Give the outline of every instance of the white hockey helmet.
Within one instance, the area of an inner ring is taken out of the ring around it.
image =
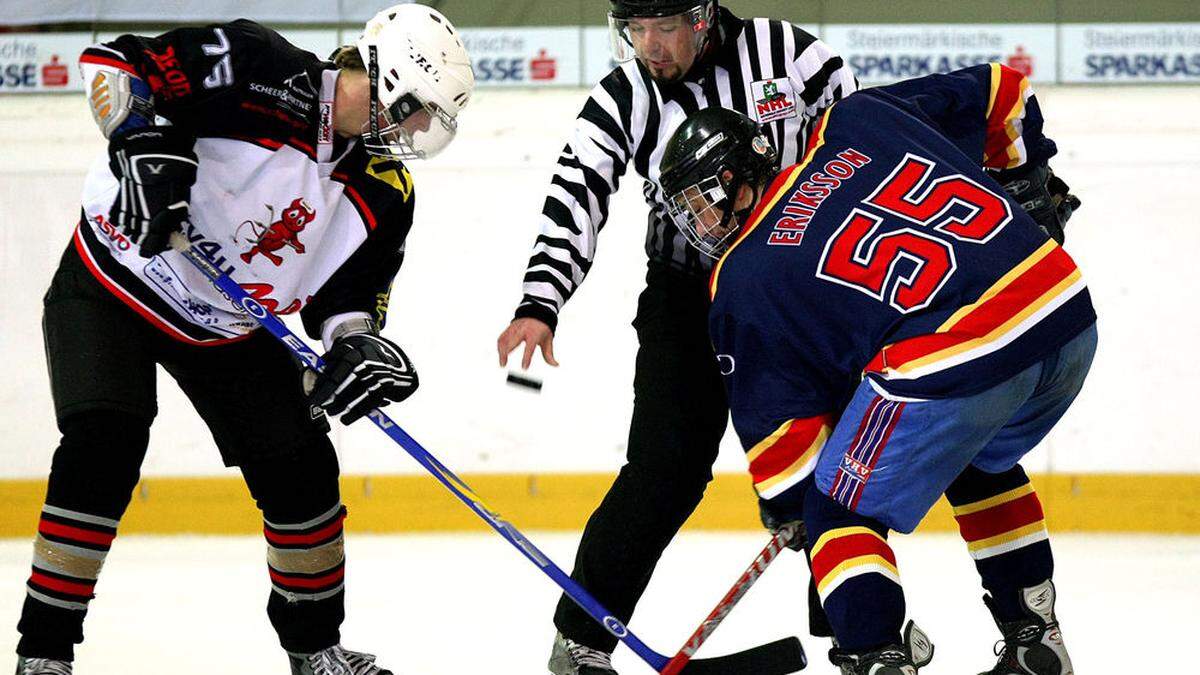
[[[470,58],[457,31],[441,13],[427,6],[412,3],[395,5],[380,12],[368,21],[356,45],[368,73],[371,87],[370,116],[364,128],[365,147],[373,154],[402,159],[422,159],[432,157],[445,148],[456,135],[457,116],[470,100],[475,84]]]

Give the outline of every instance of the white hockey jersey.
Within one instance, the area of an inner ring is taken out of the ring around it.
[[[281,315],[300,312],[307,332],[315,339],[325,318],[348,312],[367,312],[382,326],[391,282],[398,269],[413,213],[413,184],[407,169],[397,161],[370,156],[356,140],[341,139],[332,132],[332,109],[338,70],[288,43],[276,33],[247,20],[228,24],[174,30],[156,38],[128,36],[86,50],[80,60],[86,82],[94,82],[104,70],[123,69],[148,82],[155,95],[155,113],[196,134],[197,178],[191,192],[190,222],[184,234],[266,307]],[[174,250],[146,260],[107,216],[119,189],[105,155],[98,158],[87,175],[82,198],[83,215],[73,242],[88,268],[116,296],[156,326],[181,341],[197,344],[219,344],[245,336],[258,325],[238,311]]]

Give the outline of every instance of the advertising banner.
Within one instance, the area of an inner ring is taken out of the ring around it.
[[[1054,24],[928,24],[894,25],[831,24],[825,27],[821,37],[845,58],[863,85],[883,84],[936,73],[943,73],[987,62],[1001,62],[1023,72],[1034,81],[1053,82],[1057,77],[1056,33]]]
[[[1125,82],[1130,83],[1167,82],[1200,82],[1200,23],[1177,23],[1173,24],[1066,24],[1061,27],[1062,53],[1062,82],[1069,83]]]
[[[477,84],[482,87],[519,86],[580,86],[581,29],[577,27],[553,27],[548,28],[474,29],[461,29],[464,43],[472,59]]]
[[[335,0],[216,0],[170,0],[166,2],[148,2],[144,0],[3,0],[3,20],[4,25],[23,26],[72,22],[87,23],[206,23],[228,21],[241,17],[250,17],[262,23],[284,23],[296,25],[310,23],[330,24],[347,22],[361,25],[386,6],[410,2],[414,0]]]
[[[10,33],[0,35],[0,94],[63,91],[78,91],[83,89],[77,65],[78,57],[86,47],[92,43],[92,33]]]
[[[609,28],[605,26],[588,26],[583,29],[583,66],[582,85],[588,87],[594,86],[619,64],[613,59]]]

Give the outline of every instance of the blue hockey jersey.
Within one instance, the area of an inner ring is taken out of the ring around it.
[[[858,92],[831,107],[813,133],[803,161],[778,174],[712,275],[710,330],[726,382],[734,425],[748,453],[756,489],[763,498],[779,494],[808,475],[841,410],[864,376],[893,396],[923,398],[966,396],[997,384],[1046,357],[1096,320],[1090,299],[1077,265],[984,170],[1044,161],[1055,153],[1054,144],[1042,135],[1042,116],[1027,79],[1009,67],[991,64]]]

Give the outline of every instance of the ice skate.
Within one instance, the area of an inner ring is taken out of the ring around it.
[[[841,675],[917,675],[918,669],[925,666],[932,660],[933,646],[927,636],[910,620],[905,629],[903,645],[890,645],[875,651],[859,654],[846,653],[835,647],[830,653],[830,661],[840,668]]]
[[[1056,592],[1052,581],[1048,580],[1035,586],[1021,591],[1021,602],[1026,618],[1011,622],[996,621],[1004,639],[997,644],[999,658],[996,667],[980,675],[1074,675],[1073,666],[1064,645],[1054,610]],[[995,618],[996,612],[993,599],[989,596],[984,596],[984,601]]]
[[[590,648],[563,637],[561,633],[557,633],[555,638],[551,657],[548,665],[549,671],[555,675],[616,675],[616,671],[612,668],[610,654],[596,649]]]
[[[72,664],[66,661],[42,658],[28,658],[19,656],[16,669],[15,675],[72,675]]]
[[[292,675],[395,675],[391,672],[376,665],[374,655],[347,650],[338,645],[313,653],[288,653]]]

